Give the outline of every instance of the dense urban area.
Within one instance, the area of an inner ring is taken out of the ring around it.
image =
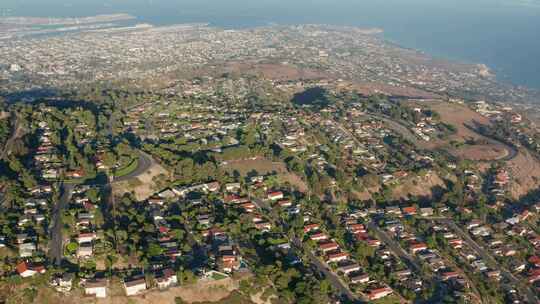
[[[443,61],[384,41],[377,30],[316,25],[274,26],[240,30],[226,30],[199,24],[158,27],[150,25],[114,26],[109,23],[131,19],[127,14],[75,20],[3,19],[0,32],[0,303],[247,303],[540,303],[540,133],[533,104],[539,92],[499,83],[486,66]],[[48,24],[46,33],[35,27]]]

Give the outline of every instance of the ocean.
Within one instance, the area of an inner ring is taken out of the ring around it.
[[[310,23],[382,28],[384,38],[404,47],[416,49],[435,57],[471,63],[484,63],[496,72],[500,81],[540,89],[540,0],[332,0],[107,0],[1,0],[0,5],[0,15],[12,16],[68,17],[115,13],[126,13],[136,16],[140,21],[160,25],[180,23],[202,22],[225,28],[242,28],[275,24],[297,24]]]

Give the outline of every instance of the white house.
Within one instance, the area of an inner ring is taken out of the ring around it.
[[[284,198],[284,196],[283,192],[279,191],[274,191],[276,192],[272,192],[268,193],[267,198],[269,200],[275,201],[280,200]]]
[[[104,279],[95,279],[97,280],[87,281],[84,286],[86,296],[87,295],[93,295],[98,298],[105,298],[107,295],[107,281]]]
[[[160,275],[156,277],[156,281],[159,289],[165,289],[178,284],[177,276],[172,269],[164,269]]]
[[[30,277],[36,274],[37,272],[29,267],[29,265],[25,262],[21,262],[23,263],[18,264],[16,268],[17,271],[21,277],[25,278]]]
[[[132,296],[137,294],[147,289],[146,282],[144,278],[140,278],[140,279],[131,280],[127,281],[124,281],[124,286],[126,293],[127,296]]]
[[[78,248],[77,251],[77,256],[78,258],[82,258],[89,257],[93,255],[93,248],[92,243],[88,242],[84,243],[81,243]]]

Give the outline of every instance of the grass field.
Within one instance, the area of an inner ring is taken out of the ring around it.
[[[398,296],[393,295],[389,295],[391,296],[388,296],[378,300],[372,301],[369,303],[378,304],[398,304],[403,303]]]
[[[135,170],[138,166],[138,158],[134,157],[132,160],[129,164],[123,167],[119,168],[114,171],[114,177],[116,178],[124,176],[129,174]]]
[[[228,277],[222,274],[214,272],[211,277],[214,280],[220,280],[228,278]]]

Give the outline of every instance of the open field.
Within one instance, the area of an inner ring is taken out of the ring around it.
[[[284,174],[288,172],[286,167],[284,163],[280,162],[273,162],[267,159],[263,158],[254,158],[250,159],[245,159],[228,161],[220,167],[225,171],[231,173],[236,170],[242,175],[245,176],[254,170],[255,170],[257,174],[269,174],[273,173],[280,174]]]
[[[153,162],[149,168],[141,174],[128,180],[113,183],[113,191],[115,195],[120,196],[124,193],[129,192],[134,192],[135,196],[138,200],[145,200],[157,191],[155,178],[161,175],[168,176],[168,171],[163,168],[162,166],[155,162]]]
[[[453,155],[461,158],[479,161],[486,161],[503,159],[509,155],[511,148],[501,143],[488,138],[473,131],[470,127],[477,125],[490,125],[489,120],[485,117],[468,108],[464,105],[439,101],[417,101],[410,104],[416,104],[428,107],[440,114],[442,122],[452,125],[456,128],[456,133],[450,136],[448,140],[435,140],[424,145],[429,149],[440,148],[445,148]],[[458,147],[448,144],[453,141],[461,144]]]
[[[221,169],[232,174],[236,169],[242,176],[246,176],[255,170],[257,174],[262,174],[262,175],[275,173],[281,181],[288,183],[296,187],[300,192],[307,192],[308,187],[302,179],[295,174],[288,171],[284,163],[280,162],[273,162],[270,160],[262,158],[257,158],[255,159],[248,159],[228,161],[226,165],[222,165]]]
[[[473,111],[464,105],[435,101],[433,102],[418,102],[418,103],[429,107],[439,113],[443,122],[456,126],[457,132],[447,141],[436,141],[426,144],[429,148],[437,148],[442,147],[448,150],[453,155],[467,159],[480,161],[487,160],[506,160],[513,180],[510,185],[510,191],[511,195],[514,199],[518,199],[531,191],[536,189],[540,184],[540,161],[532,155],[525,149],[516,150],[501,143],[483,136],[466,127],[466,125],[472,125],[476,124],[489,125],[490,123],[488,119]],[[455,148],[447,143],[452,140],[460,142],[468,141],[472,141],[474,144],[465,144]],[[487,166],[482,166],[484,170]]]
[[[518,199],[529,192],[537,189],[540,185],[540,160],[534,157],[531,153],[524,149],[520,149],[518,155],[513,159],[507,162],[511,176],[513,177],[510,186],[510,191],[511,195],[514,199]]]
[[[407,200],[411,199],[413,197],[426,198],[430,198],[434,195],[437,195],[441,189],[446,189],[445,182],[434,172],[429,172],[424,176],[407,177],[401,180],[395,188],[393,188],[393,199],[398,200],[402,199]]]
[[[238,280],[229,278],[217,281],[209,281],[199,282],[193,285],[174,287],[164,291],[155,290],[149,291],[140,295],[131,297],[126,297],[121,283],[117,281],[109,285],[108,292],[108,297],[104,299],[97,299],[91,296],[85,296],[81,289],[74,290],[67,294],[61,294],[49,288],[39,288],[37,296],[33,302],[26,301],[22,293],[12,293],[7,303],[28,303],[51,304],[55,303],[74,304],[88,304],[92,303],[99,304],[174,304],[175,298],[180,297],[187,303],[211,303],[234,304],[249,304],[253,303],[233,291],[238,289]],[[9,301],[14,300],[14,302]]]
[[[440,96],[416,88],[410,87],[399,87],[388,85],[383,83],[375,82],[366,82],[348,83],[344,82],[338,88],[346,91],[353,90],[360,94],[368,96],[378,94],[383,94],[393,96],[403,96],[417,98],[439,98]]]
[[[328,78],[328,74],[312,69],[298,68],[298,67],[291,65],[269,63],[231,62],[226,65],[224,69],[225,72],[236,74],[246,74],[263,77],[263,78],[278,81],[283,81],[303,79],[319,79]]]
[[[217,281],[213,281],[199,282],[193,285],[174,287],[164,291],[153,290],[140,295],[128,298],[123,295],[110,296],[109,298],[96,301],[97,304],[129,304],[133,303],[142,304],[174,304],[175,297],[179,297],[188,303],[211,302],[218,302],[230,296],[232,292],[238,288],[238,281],[230,278]],[[236,302],[239,303],[250,303],[248,302]],[[230,302],[222,302],[226,303]]]
[[[489,144],[485,145],[468,145],[462,146],[458,148],[453,148],[449,149],[449,152],[458,157],[466,159],[475,160],[495,160],[504,158],[509,155],[508,150],[502,145],[494,145]]]

